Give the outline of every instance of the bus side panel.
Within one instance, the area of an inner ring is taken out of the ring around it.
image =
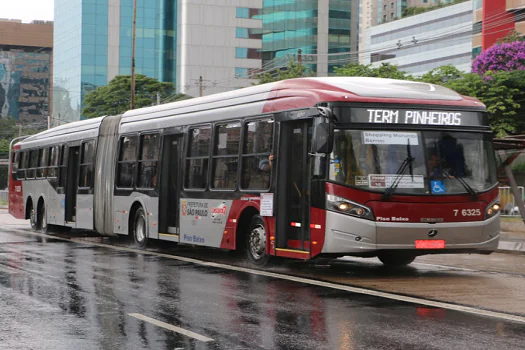
[[[133,217],[130,218],[131,212],[133,205],[137,203],[145,210],[149,232],[148,238],[154,239],[158,239],[158,218],[159,202],[158,197],[153,197],[137,192],[133,192],[128,195],[119,195],[114,197],[114,232],[120,234],[126,235],[130,233],[129,221],[133,222]]]
[[[199,245],[219,248],[221,246],[225,229],[232,205],[232,200],[182,198],[180,204],[180,242],[195,245]]]
[[[24,198],[22,180],[17,180],[13,177],[13,173],[12,163],[15,158],[14,156],[14,152],[11,152],[11,161],[9,165],[8,177],[8,210],[11,215],[18,219],[25,219],[25,213]],[[19,145],[14,146],[12,151],[20,149]]]
[[[234,249],[238,246],[238,242],[236,242],[237,230],[247,229],[247,227],[239,227],[240,218],[245,209],[249,208],[253,208],[259,211],[259,205],[260,197],[253,195],[255,196],[245,196],[240,199],[233,200],[231,204],[231,208],[229,212],[221,243],[220,248],[229,249]],[[271,235],[273,231],[268,228],[270,232],[267,234]],[[242,231],[241,234],[245,234]]]
[[[93,229],[93,194],[77,194],[76,213],[76,228],[89,229]]]

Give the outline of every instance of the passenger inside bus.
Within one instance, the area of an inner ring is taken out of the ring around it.
[[[270,172],[273,166],[273,163],[274,155],[272,154],[271,153],[267,159],[262,159],[259,163],[259,170],[266,172]]]

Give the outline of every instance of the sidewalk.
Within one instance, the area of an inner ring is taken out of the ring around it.
[[[502,230],[500,234],[500,242],[498,247],[498,251],[503,252],[518,252],[525,253],[525,229],[522,230],[520,225],[525,226],[520,220],[520,222],[511,226],[502,224]],[[5,226],[20,229],[26,229],[30,227],[28,220],[20,220],[11,216],[5,208],[0,208],[0,226]],[[502,231],[505,229],[511,229],[514,231]]]

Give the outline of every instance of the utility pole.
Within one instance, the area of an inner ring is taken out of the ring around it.
[[[298,61],[299,65],[302,65],[302,49],[298,49]]]
[[[135,57],[136,35],[136,20],[137,4],[137,0],[134,0],[133,13],[132,37],[132,55],[131,78],[131,101],[130,105],[131,109],[134,109],[135,103]]]
[[[160,93],[161,92],[157,92],[157,105],[160,105],[161,104]]]
[[[203,78],[201,75],[199,78],[199,96],[202,97],[203,95]]]
[[[47,129],[50,129],[51,127],[51,116],[47,116]]]
[[[199,88],[199,96],[201,97],[203,96],[203,92],[206,88],[210,87],[206,85],[205,82],[209,82],[208,80],[204,80],[202,76],[200,76],[199,79],[196,79],[192,80]],[[216,81],[212,81],[211,84],[212,86],[216,86],[217,84],[217,82]],[[188,87],[189,89],[189,86]]]

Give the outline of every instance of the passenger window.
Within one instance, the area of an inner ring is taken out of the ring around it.
[[[126,136],[120,138],[120,150],[118,164],[117,177],[117,181],[116,186],[122,188],[135,188],[135,173],[137,157],[137,148],[138,136]]]
[[[212,163],[212,187],[218,189],[235,189],[237,185],[238,164],[238,160],[240,145],[240,136],[241,126],[240,122],[231,122],[233,123],[215,125],[215,139]]]
[[[49,150],[48,148],[44,148],[39,150],[39,159],[37,173],[37,177],[40,178],[45,178],[47,175],[47,169],[49,158]]]
[[[59,152],[59,146],[55,146],[50,148],[50,157],[49,166],[47,172],[47,177],[50,178],[56,178],[58,173]]]
[[[24,179],[26,178],[26,174],[28,157],[28,152],[19,152],[19,161],[17,173],[17,179]]]
[[[140,154],[138,164],[138,188],[156,188],[157,184],[157,167],[160,142],[160,134],[147,134],[141,136],[141,143]]]
[[[205,189],[207,186],[207,180],[211,133],[211,126],[207,125],[191,129],[189,135],[189,148],[186,163],[186,170],[185,187],[189,189]]]
[[[272,152],[273,138],[273,131],[274,121],[271,119],[261,119],[263,120],[251,121],[245,124],[243,129],[244,135],[242,161],[241,184],[242,189],[255,190],[268,190],[270,187],[271,176],[273,165],[273,161],[269,158]]]
[[[11,169],[11,173],[13,180],[17,180],[17,175],[18,167],[20,160],[20,152],[13,152],[12,154]]]
[[[39,154],[39,150],[33,150],[29,152],[29,168],[27,171],[27,178],[34,179],[36,176],[36,169],[38,165]]]
[[[80,174],[79,179],[79,188],[91,188],[93,183],[93,168],[95,148],[95,142],[96,141],[92,140],[87,142],[83,142],[81,148]]]

